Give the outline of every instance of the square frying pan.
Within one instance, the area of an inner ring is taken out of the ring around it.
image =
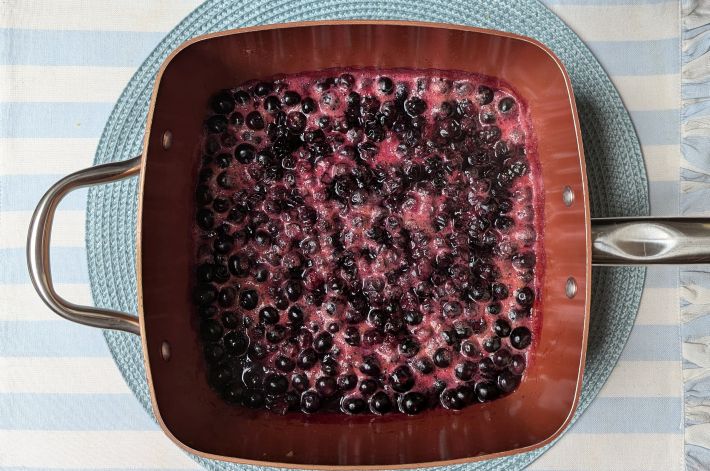
[[[582,385],[590,310],[591,264],[708,262],[708,225],[702,220],[599,220],[592,228],[582,138],[570,79],[561,62],[548,48],[533,39],[502,32],[452,25],[386,21],[333,21],[254,27],[201,36],[183,44],[167,58],[157,76],[148,115],[143,155],[132,160],[93,167],[65,177],[50,189],[38,205],[28,235],[28,265],[35,288],[47,305],[61,316],[86,325],[121,330],[141,336],[153,409],[162,430],[181,448],[206,458],[261,465],[332,469],[392,468],[450,464],[499,457],[538,448],[555,439],[567,426],[575,410]],[[456,411],[438,409],[413,417],[403,415],[369,416],[279,414],[229,406],[209,389],[190,298],[193,248],[190,233],[194,218],[193,200],[204,109],[213,92],[253,79],[337,67],[365,67],[456,70],[497,77],[512,85],[527,103],[537,139],[544,196],[544,257],[546,261],[539,308],[543,319],[524,379],[515,392],[503,398]],[[137,249],[138,317],[105,309],[74,305],[57,295],[52,284],[49,256],[51,228],[57,204],[69,192],[80,187],[117,180],[140,173]]]

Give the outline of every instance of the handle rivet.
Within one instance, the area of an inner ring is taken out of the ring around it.
[[[170,345],[167,341],[163,341],[161,345],[161,355],[163,359],[164,360],[168,362],[171,356],[171,350]]]
[[[577,284],[576,280],[572,277],[569,277],[566,282],[565,291],[566,296],[570,299],[574,298],[577,292]]]
[[[172,131],[168,130],[163,133],[162,140],[162,147],[166,150],[167,150],[171,147],[172,143],[173,137]]]
[[[565,186],[563,190],[562,197],[563,202],[565,206],[569,207],[573,204],[575,197],[574,193],[571,187],[569,186]]]

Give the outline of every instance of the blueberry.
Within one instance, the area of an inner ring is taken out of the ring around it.
[[[212,303],[216,300],[217,292],[215,288],[210,284],[203,283],[196,286],[193,293],[193,299],[195,304],[204,306]]]
[[[490,315],[499,315],[502,310],[502,305],[497,302],[489,304],[486,308],[486,313]]]
[[[196,190],[196,199],[198,203],[204,205],[208,204],[212,201],[214,197],[210,189],[207,185],[199,185]]]
[[[318,359],[317,354],[315,350],[311,348],[307,348],[300,353],[297,358],[297,366],[303,370],[307,370],[313,367],[317,363]]]
[[[223,287],[219,292],[217,298],[219,305],[223,307],[230,307],[233,303],[235,299],[236,295],[236,290],[231,287]]]
[[[340,329],[340,327],[338,323],[336,322],[331,322],[333,323],[329,323],[327,327],[327,331],[332,334],[333,334],[337,333]]]
[[[251,266],[251,261],[247,256],[232,255],[228,260],[228,266],[229,270],[234,276],[239,277],[244,277],[248,276]]]
[[[524,287],[515,291],[514,296],[516,301],[519,305],[524,307],[531,306],[534,300],[534,294],[532,290],[528,287]]]
[[[504,393],[508,393],[512,391],[517,387],[520,382],[520,376],[514,375],[508,371],[502,371],[497,377],[497,384],[500,390]]]
[[[202,322],[200,329],[200,333],[202,338],[207,341],[214,341],[218,340],[222,335],[223,331],[222,327],[220,323],[211,319],[207,319]]]
[[[249,346],[249,339],[243,332],[239,331],[233,331],[225,335],[224,340],[224,347],[227,353],[234,356],[241,356],[245,354]]]
[[[224,116],[220,115],[215,115],[205,120],[205,127],[209,133],[216,134],[220,134],[226,131],[227,127],[227,120]]]
[[[459,380],[466,381],[470,381],[473,377],[476,371],[476,364],[471,361],[464,361],[464,362],[457,364],[454,369],[455,375]]]
[[[367,403],[362,398],[356,397],[350,397],[348,398],[344,398],[341,403],[341,410],[348,414],[358,414],[364,412],[367,408]]]
[[[214,222],[214,217],[213,213],[210,209],[204,208],[200,208],[197,212],[196,216],[196,220],[199,227],[204,230],[209,230],[213,228]]]
[[[390,412],[392,409],[392,403],[388,395],[384,391],[380,391],[370,396],[369,403],[370,409],[373,413],[378,414],[384,414]]]
[[[403,316],[405,322],[410,325],[419,325],[423,319],[423,314],[419,311],[406,311]]]
[[[264,389],[267,394],[274,395],[282,394],[286,392],[288,388],[288,382],[287,378],[282,375],[278,374],[270,374],[266,376],[264,384]]]
[[[302,113],[297,111],[292,111],[287,115],[286,124],[287,128],[292,132],[296,134],[300,134],[304,130],[306,126],[307,120],[306,116]]]
[[[235,101],[233,97],[229,92],[225,90],[219,93],[211,99],[211,106],[215,113],[222,114],[226,114],[232,111],[235,105]]]
[[[483,281],[475,281],[468,289],[466,292],[466,296],[469,300],[474,301],[486,301],[491,298],[491,294],[489,285]]]
[[[454,301],[449,302],[445,302],[442,307],[443,313],[445,317],[454,318],[459,316],[462,314],[463,310],[461,303]]]
[[[373,394],[379,388],[378,382],[373,379],[367,378],[361,380],[358,390],[364,395],[368,396]]]
[[[431,374],[434,370],[434,365],[429,358],[424,357],[417,359],[414,363],[414,367],[421,373],[426,375]]]
[[[278,292],[273,296],[274,304],[277,309],[283,310],[287,309],[289,305],[289,301],[288,300],[282,292]]]
[[[418,353],[420,349],[420,345],[418,341],[413,337],[409,336],[404,338],[399,342],[398,349],[400,354],[407,358],[410,358],[414,356]]]
[[[530,330],[527,327],[522,326],[514,328],[510,334],[510,342],[513,347],[519,350],[524,349],[530,345],[532,338]]]
[[[229,208],[229,201],[228,199],[219,197],[214,199],[213,203],[213,207],[215,211],[219,213],[223,213],[227,211]]]
[[[535,255],[531,252],[524,252],[513,255],[512,260],[513,266],[519,269],[529,269],[535,267],[536,260]]]
[[[284,340],[285,336],[286,336],[287,330],[283,325],[276,325],[266,331],[266,340],[270,343],[277,344]]]
[[[288,312],[288,319],[294,324],[299,325],[304,322],[304,313],[300,307],[293,305],[295,306],[291,306]]]
[[[507,366],[510,362],[512,357],[509,351],[505,349],[501,349],[496,352],[492,355],[492,360],[495,366],[502,368]]]
[[[301,397],[301,408],[303,412],[308,413],[314,413],[319,409],[321,404],[321,400],[318,394],[314,391],[308,391],[303,393]]]
[[[208,378],[209,382],[213,387],[220,388],[231,381],[233,379],[233,375],[231,369],[223,364],[214,367],[210,370]]]
[[[526,363],[525,358],[521,355],[513,355],[509,364],[509,368],[512,373],[516,375],[522,375],[525,369]]]
[[[343,334],[344,341],[349,345],[354,346],[359,346],[361,341],[361,336],[359,331],[355,326],[351,326],[346,328]]]
[[[515,104],[515,101],[510,97],[506,97],[499,101],[498,106],[498,108],[501,112],[506,113],[512,110]]]
[[[494,227],[502,232],[506,232],[510,230],[515,224],[513,219],[509,217],[500,215],[494,221]]]
[[[223,398],[228,402],[234,404],[238,404],[242,403],[244,396],[244,389],[243,385],[239,382],[232,382],[225,387],[222,393]]]
[[[497,336],[502,337],[506,337],[510,335],[511,331],[511,327],[509,323],[503,319],[497,319],[494,324],[494,331]]]
[[[210,343],[204,346],[204,353],[207,363],[214,364],[218,362],[224,357],[225,351],[222,345],[215,343]]]
[[[239,299],[239,303],[242,308],[246,310],[252,310],[257,306],[259,298],[257,292],[251,289],[248,289],[241,292]]]
[[[306,114],[309,114],[317,110],[317,105],[316,101],[309,97],[303,100],[301,106],[302,112]]]
[[[413,415],[423,412],[427,407],[427,399],[425,395],[421,393],[415,392],[408,392],[401,397],[399,403],[399,407],[402,412],[409,415]]]
[[[255,267],[253,274],[255,281],[262,283],[267,280],[269,276],[269,272],[266,266],[262,264]]]
[[[275,359],[274,364],[277,369],[284,372],[292,372],[295,367],[295,363],[292,359],[282,355],[280,355]]]
[[[213,243],[213,248],[216,254],[226,254],[230,252],[233,246],[234,241],[233,237],[227,235],[223,235],[216,238]]]
[[[383,93],[389,95],[394,91],[394,84],[392,80],[388,77],[383,76],[378,79],[377,85],[378,83],[378,89]]]
[[[482,344],[483,348],[488,352],[492,353],[497,351],[501,346],[501,342],[500,337],[494,336],[485,339]]]
[[[296,280],[289,280],[286,284],[285,289],[285,293],[289,300],[289,301],[294,302],[298,301],[302,297],[303,287],[302,283]]]
[[[256,111],[253,111],[246,115],[246,124],[250,129],[255,130],[261,130],[264,128],[265,124],[264,120],[260,113]]]
[[[502,300],[507,298],[509,293],[508,294],[508,289],[505,284],[499,283],[493,283],[491,286],[492,297],[497,300]]]
[[[481,354],[480,350],[476,344],[470,341],[464,341],[461,345],[461,352],[463,356],[470,357],[479,357]]]
[[[328,351],[332,348],[333,344],[333,339],[331,334],[327,332],[321,332],[315,337],[313,345],[315,350],[320,353],[324,353]]]
[[[269,113],[275,113],[281,109],[281,101],[276,96],[272,95],[266,98],[263,103],[264,109]]]
[[[458,340],[458,336],[456,334],[455,330],[451,329],[446,329],[448,330],[443,330],[440,334],[442,338],[446,343],[448,345],[452,345],[456,344]]]
[[[219,173],[216,179],[217,183],[221,188],[228,189],[232,189],[234,185],[234,183],[232,179],[227,171],[226,171]]]
[[[405,111],[411,116],[416,116],[422,114],[427,108],[426,102],[418,97],[411,97],[405,101],[404,106]]]
[[[477,397],[480,402],[484,402],[494,400],[500,395],[500,391],[495,383],[486,381],[477,383],[475,387],[475,392]]]
[[[377,361],[374,357],[367,357],[363,359],[363,360],[359,368],[362,373],[368,376],[379,376],[380,372],[380,367]]]
[[[337,380],[338,386],[342,391],[349,391],[355,389],[358,380],[356,375],[352,374],[340,375]]]
[[[308,377],[304,374],[297,374],[292,377],[291,382],[292,385],[295,390],[301,392],[305,391],[309,386],[309,382]]]
[[[492,102],[494,97],[494,94],[492,89],[486,86],[479,86],[477,96],[477,100],[479,104],[484,105],[488,104]]]
[[[235,156],[236,160],[243,164],[247,164],[253,161],[255,156],[255,148],[250,144],[246,143],[242,143],[237,146],[235,150]]]
[[[214,280],[214,276],[215,268],[213,264],[205,263],[198,266],[196,273],[198,281],[203,282],[210,282]]]
[[[441,393],[440,397],[440,401],[443,407],[447,409],[455,410],[459,410],[463,409],[467,405],[458,397],[456,389],[447,389]]]
[[[452,360],[452,356],[450,350],[444,348],[440,348],[435,351],[433,358],[433,361],[436,366],[440,368],[445,368],[450,365]]]
[[[463,322],[457,322],[454,326],[454,330],[455,334],[458,339],[465,339],[470,337],[473,333],[473,329],[469,323]]]
[[[286,91],[282,99],[282,103],[286,106],[294,106],[300,103],[301,101],[301,97],[297,92],[293,91]]]
[[[254,94],[261,97],[265,96],[272,92],[273,88],[272,84],[268,82],[258,82],[254,87]]]
[[[493,375],[496,371],[495,366],[491,358],[485,357],[479,361],[478,369],[481,374],[485,376],[489,376]]]
[[[415,379],[411,370],[407,365],[399,365],[392,373],[389,378],[390,385],[394,391],[401,393],[408,391],[415,385]]]

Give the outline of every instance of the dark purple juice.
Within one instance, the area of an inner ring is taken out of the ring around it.
[[[195,257],[195,302],[211,385],[227,402],[279,412],[416,413],[438,405],[456,410],[512,392],[521,381],[540,314],[535,307],[542,277],[541,197],[535,141],[525,103],[505,83],[486,77],[442,70],[356,70],[315,72],[250,83],[218,93],[209,104],[196,197]]]

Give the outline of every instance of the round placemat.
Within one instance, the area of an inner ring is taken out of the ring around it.
[[[610,80],[586,46],[562,21],[536,0],[478,0],[458,1],[436,0],[209,0],[200,6],[167,35],[137,71],[120,97],[106,125],[96,153],[95,164],[127,159],[140,154],[152,86],[160,65],[169,53],[189,38],[211,32],[253,25],[324,19],[399,19],[461,24],[508,31],[536,38],[547,45],[562,59],[571,77],[577,102],[586,152],[592,214],[598,216],[648,215],[649,210],[647,181],[639,142],[628,114]],[[90,282],[95,305],[136,313],[135,232],[137,208],[137,178],[90,189],[87,207],[87,244]],[[627,340],[636,316],[644,283],[645,270],[640,268],[593,269],[592,314],[584,385],[575,419],[580,416],[600,390],[616,363]],[[118,367],[141,404],[152,415],[139,337],[107,330],[105,338]],[[516,470],[524,468],[554,444],[535,451],[499,459],[437,468],[443,470]],[[192,456],[204,468],[222,471],[272,469],[214,461]]]

